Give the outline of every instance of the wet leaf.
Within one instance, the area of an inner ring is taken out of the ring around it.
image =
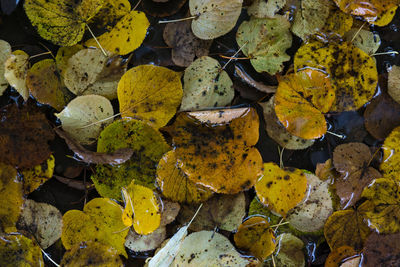
[[[190,65],[194,61],[195,57],[207,56],[212,42],[211,40],[202,40],[198,38],[192,33],[190,21],[182,21],[184,22],[172,23],[168,23],[164,29],[163,36],[164,41],[168,46],[172,48],[171,56],[174,63],[179,66],[186,67]]]
[[[15,104],[11,104],[0,109],[0,115],[1,119],[0,126],[0,152],[0,162],[21,168],[31,168],[44,162],[49,157],[51,153],[48,142],[54,138],[54,134],[44,114],[40,112],[36,106],[29,104],[24,105],[19,108]]]
[[[400,231],[400,225],[399,221],[400,215],[400,187],[398,183],[390,179],[384,178],[376,179],[369,187],[365,188],[362,194],[362,197],[368,199],[358,208],[367,222],[369,227],[375,230],[379,233],[388,234],[396,233]]]
[[[126,15],[109,31],[98,37],[97,36],[98,41],[105,50],[109,51],[113,54],[124,55],[128,54],[138,48],[142,43],[147,34],[147,30],[150,24],[144,12],[136,11],[132,11]],[[84,44],[87,46],[98,47],[97,42],[93,39],[91,39]]]
[[[192,20],[192,31],[198,38],[207,40],[216,38],[226,34],[233,29],[238,19],[241,12],[243,0],[189,0],[189,5],[190,15],[198,17],[194,20]]]
[[[264,83],[256,81],[249,75],[244,71],[236,65],[235,66],[235,75],[239,76],[242,80],[250,86],[256,89],[261,92],[259,92],[253,93],[255,95],[257,93],[262,95],[261,91],[262,92],[267,93],[275,93],[277,88],[276,86],[265,85]],[[238,89],[235,86],[235,90],[236,89],[241,93],[242,97],[250,99],[253,97],[255,97],[255,100],[262,98],[260,97],[253,96],[250,98],[246,97],[245,93],[242,96],[242,91],[246,91],[246,88],[242,89],[241,87],[238,87]],[[251,91],[247,93],[249,94],[247,95],[252,95]]]
[[[393,65],[391,69],[388,73],[388,94],[398,103],[400,103],[400,66]]]
[[[373,55],[379,49],[381,42],[381,40],[378,34],[367,30],[355,28],[353,28],[344,35],[344,38],[349,42],[353,43],[354,45],[362,50],[369,55]]]
[[[319,163],[316,165],[316,169],[315,172],[316,176],[320,178],[321,180],[326,181],[326,180],[333,181],[341,175],[334,169],[332,159],[328,159],[323,163]]]
[[[283,216],[286,216],[287,212],[293,208],[302,200],[305,195],[307,187],[307,181],[306,177],[301,170],[293,168],[280,169],[275,163],[269,162],[271,163],[264,163],[264,176],[259,179],[255,185],[256,193],[261,202],[273,211]]]
[[[30,92],[35,98],[38,102],[49,105],[59,111],[63,109],[72,98],[72,96],[68,90],[65,87],[59,72],[55,61],[51,59],[46,59],[36,63],[28,70],[26,78],[26,85]]]
[[[332,82],[332,86],[336,93],[336,99],[330,111],[337,111],[337,112],[354,110],[358,109],[371,100],[375,92],[377,84],[377,70],[375,60],[360,49],[349,43],[345,42],[339,43],[331,41],[327,44],[317,41],[310,41],[299,48],[294,58],[295,71],[307,67],[314,68],[326,71],[330,75]]]
[[[13,88],[22,96],[26,102],[29,97],[29,92],[26,86],[26,80],[27,72],[29,68],[29,55],[24,52],[25,51],[17,50],[12,52],[12,53],[4,63],[5,68],[4,77]]]
[[[129,227],[133,226],[135,232],[142,235],[146,235],[151,233],[155,231],[160,225],[161,219],[161,212],[159,206],[158,199],[155,193],[150,189],[146,187],[139,185],[135,184],[135,180],[133,180],[128,187],[122,189],[125,205],[124,211],[122,215],[122,219],[125,225]]]
[[[64,255],[60,264],[61,266],[70,267],[86,266],[89,267],[115,267],[119,266],[120,267],[124,266],[123,262],[121,259],[117,250],[107,244],[106,245],[98,242],[88,241],[73,245],[70,250],[66,251]]]
[[[339,9],[338,8],[334,8],[332,9],[331,9],[330,13],[326,21],[325,25],[323,29],[324,32],[337,34],[341,36],[342,36],[352,28],[353,24],[353,17],[350,15],[343,12]]]
[[[194,266],[198,267],[213,266],[247,266],[250,262],[246,259],[241,257],[239,253],[234,248],[227,238],[220,234],[212,231],[199,231],[191,234],[184,239],[181,248],[176,256],[174,261],[171,266],[177,267],[178,266],[187,266],[189,267]]]
[[[45,183],[48,180],[53,177],[53,175],[55,164],[55,159],[53,155],[50,155],[50,156],[47,160],[40,164],[32,168],[19,170],[21,175],[22,175],[23,179],[23,191],[26,196],[35,190],[41,185]]]
[[[249,58],[252,65],[257,72],[267,72],[272,75],[283,70],[283,63],[289,60],[290,56],[286,54],[286,50],[291,47],[292,41],[292,37],[289,30],[290,24],[285,17],[277,15],[273,18],[260,19],[252,18],[248,21],[242,22],[236,34],[236,40],[238,44],[242,49],[243,53]]]
[[[107,98],[97,95],[86,95],[84,96],[79,96],[74,99],[59,113],[54,114],[61,120],[62,129],[70,135],[73,139],[82,144],[93,144],[97,139],[102,129],[112,122],[112,116],[114,113],[111,103]]]
[[[75,210],[70,210],[65,213],[63,217],[63,222],[61,239],[64,246],[68,251],[82,242],[94,241],[94,242],[113,247],[118,253],[127,257],[124,247],[125,238],[129,230],[123,223],[122,218],[123,208],[108,198],[95,198],[88,202],[84,207],[83,211]]]
[[[400,233],[387,235],[383,235],[378,233],[372,233],[368,238],[365,243],[363,254],[363,259],[362,266],[370,267],[381,266],[398,266],[400,263]]]
[[[184,82],[183,95],[181,107],[181,110],[196,110],[214,107],[226,106],[230,104],[234,96],[233,84],[229,76],[225,71],[221,69],[221,66],[218,61],[210,57],[202,57],[196,60],[184,71]]]
[[[257,0],[253,1],[250,7],[248,7],[247,11],[250,16],[253,16],[257,18],[271,18],[275,17],[276,13],[285,6],[286,2],[286,0],[277,0],[267,1],[267,2],[263,0]]]
[[[254,185],[258,176],[261,174],[262,160],[258,150],[253,146],[257,143],[258,137],[259,120],[256,111],[252,108],[242,108],[238,109],[205,111],[186,113],[180,113],[173,125],[165,128],[173,138],[173,142],[178,163],[181,164],[182,171],[187,174],[190,180],[195,183],[205,186],[218,193],[234,194],[248,189]]]
[[[125,247],[135,252],[143,252],[152,250],[157,249],[166,238],[167,235],[165,226],[161,226],[153,232],[147,235],[140,235],[136,233],[133,231],[129,231],[128,235],[127,235],[125,243]]]
[[[325,263],[325,267],[336,267],[341,266],[341,262],[347,258],[353,257],[353,256],[357,255],[357,254],[353,248],[348,246],[343,246],[331,251],[328,256]],[[372,235],[371,233],[370,237]]]
[[[3,40],[0,40],[0,52],[1,50],[0,57],[0,96],[2,95],[7,88],[8,86],[8,82],[4,75],[5,73],[5,63],[7,59],[11,56],[11,47],[9,43]]]
[[[179,212],[181,207],[178,203],[169,201],[170,200],[164,200],[163,198],[162,203],[161,220],[160,225],[163,226],[164,226],[173,222],[177,216]]]
[[[27,198],[24,203],[23,209],[18,222],[18,228],[28,231],[30,234],[34,235],[41,248],[46,249],[56,242],[61,236],[62,220],[62,215],[60,211],[55,207],[49,204],[36,202]]]
[[[335,98],[335,93],[331,86],[331,79],[323,72],[310,69],[306,69],[296,73],[284,76],[280,81],[275,97],[275,112],[279,120],[289,133],[304,139],[315,139],[320,137],[326,133],[327,129],[324,113],[328,112]]]
[[[208,199],[214,192],[205,187],[198,185],[191,181],[188,177],[182,170],[177,161],[176,155],[174,151],[168,151],[162,158],[158,164],[157,169],[157,183],[160,188],[162,195],[171,200],[181,203],[187,203],[189,204],[202,202]]]
[[[24,8],[27,16],[41,37],[57,45],[64,46],[72,46],[79,42],[82,38],[85,31],[85,26],[90,20],[100,9],[104,5],[104,1],[92,0],[85,0],[76,2],[68,0],[27,0],[24,4]]]
[[[92,24],[93,24],[99,28],[105,28],[110,29],[125,15],[129,14],[131,7],[129,0],[104,0],[104,4],[102,7],[92,20]]]
[[[149,122],[154,127],[159,128],[167,124],[170,119],[175,115],[177,109],[181,102],[183,92],[179,74],[166,68],[150,65],[140,65],[129,70],[123,75],[118,85],[118,98],[120,106],[120,110],[122,117],[131,117]]]
[[[380,168],[385,178],[390,178],[396,181],[400,181],[400,148],[399,144],[400,140],[400,127],[396,127],[387,137],[382,145],[383,155],[382,164],[381,162]]]
[[[102,131],[98,141],[97,152],[106,153],[112,153],[121,148],[130,148],[134,151],[130,160],[122,164],[116,165],[97,165],[95,174],[91,177],[100,195],[110,197],[118,200],[122,200],[121,195],[121,188],[129,185],[134,178],[136,183],[154,189],[155,187],[156,166],[162,157],[170,148],[159,131],[140,121],[134,120],[118,120],[111,124]]]
[[[274,260],[276,266],[287,267],[291,266],[295,267],[296,266],[300,267],[305,266],[305,259],[303,250],[304,248],[304,244],[302,240],[295,236],[289,233],[285,233],[280,235],[276,238],[276,247],[274,255],[275,259]],[[274,266],[274,264],[271,264],[271,261],[268,261],[269,264],[263,266]]]
[[[75,44],[77,45],[70,46],[66,46],[60,47],[57,51],[56,58],[55,58],[58,71],[59,71],[61,77],[65,77],[65,72],[68,66],[68,62],[71,57],[79,51],[84,49],[83,45],[79,44]]]
[[[273,231],[270,227],[269,223],[262,217],[257,216],[253,216],[248,219],[241,224],[238,229],[234,236],[234,240],[236,245],[241,249],[249,252],[256,257],[261,260],[265,259],[274,252],[276,244],[275,241],[275,236]]]
[[[0,257],[2,260],[2,266],[6,267],[23,266],[44,266],[44,263],[41,250],[40,249],[36,242],[20,234],[11,234],[7,235],[0,235]]]
[[[145,0],[141,2],[141,4],[146,14],[150,14],[151,16],[160,17],[164,17],[172,15],[178,12],[187,1],[188,0]]]
[[[343,144],[336,147],[333,154],[333,164],[338,172],[341,174],[334,182],[337,195],[340,197],[340,202],[343,209],[353,205],[360,199],[363,189],[371,183],[375,179],[383,176],[375,169],[368,166],[372,158],[372,155],[368,146],[362,143],[349,143],[347,144]]]
[[[297,150],[306,149],[314,144],[314,140],[307,140],[293,135],[289,133],[286,129],[279,121],[276,115],[274,106],[274,102],[275,96],[272,96],[268,102],[260,103],[263,109],[264,118],[266,123],[266,130],[269,136],[282,147],[286,148],[284,149]]]
[[[351,209],[349,210],[342,210],[334,212],[328,219],[325,225],[324,230],[324,234],[327,242],[332,251],[343,246],[349,246],[353,248],[357,251],[361,250],[366,239],[370,233],[370,229],[368,227],[364,222],[360,212]]]

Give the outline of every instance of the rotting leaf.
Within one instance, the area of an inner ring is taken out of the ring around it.
[[[266,93],[275,93],[277,88],[278,87],[274,86],[266,85],[260,82],[256,81],[240,68],[236,65],[235,66],[235,74],[241,78],[244,82],[258,90],[258,91]],[[242,97],[246,98],[245,96]]]
[[[91,20],[104,4],[104,0],[84,0],[80,1],[62,0],[27,0],[24,4],[24,8],[27,16],[41,37],[57,45],[64,46],[71,46],[81,41],[85,31],[85,25]]]
[[[195,36],[201,39],[210,40],[224,35],[233,29],[238,19],[241,12],[243,0],[189,0],[189,9],[191,15],[197,17],[192,22],[192,30]]]
[[[147,235],[140,235],[136,233],[133,231],[129,231],[125,241],[125,247],[135,252],[143,252],[152,250],[157,249],[166,238],[167,234],[165,226],[161,226],[153,232]]]
[[[255,183],[257,178],[261,173],[262,163],[262,159],[260,154],[254,146],[257,142],[259,133],[259,120],[255,109],[251,108],[241,108],[237,109],[233,109],[192,112],[179,114],[173,125],[164,128],[173,136],[173,142],[178,163],[181,164],[182,171],[188,175],[189,179],[195,183],[200,184],[218,193],[234,194],[252,187]]]
[[[126,55],[130,53],[139,47],[142,43],[146,36],[148,28],[150,24],[144,12],[136,11],[132,11],[124,16],[110,31],[105,33],[97,38],[97,39],[100,44],[105,50],[109,51],[114,54],[121,55]],[[84,45],[89,46],[98,47],[97,43],[94,39],[90,39]]]
[[[256,257],[261,260],[265,259],[274,252],[276,246],[274,233],[269,224],[264,217],[258,216],[253,216],[246,220],[239,226],[237,231],[234,236],[234,240],[236,245],[241,249],[249,252]]]
[[[120,111],[123,118],[129,117],[146,121],[156,128],[159,128],[167,124],[170,119],[175,115],[177,109],[181,102],[183,92],[179,74],[166,68],[152,65],[140,65],[129,70],[123,75],[118,85],[118,98],[120,106]]]
[[[29,97],[29,92],[26,86],[26,80],[27,72],[29,68],[29,55],[24,52],[25,51],[17,50],[12,52],[12,53],[4,63],[5,68],[4,77],[13,88],[22,96],[26,102]]]
[[[41,250],[36,242],[18,233],[14,234],[2,235],[0,237],[0,257],[2,260],[1,265],[5,267],[26,266],[45,266],[43,259]]]
[[[292,41],[292,37],[289,30],[290,24],[284,16],[277,15],[273,18],[260,19],[256,18],[251,18],[250,21],[243,21],[237,32],[236,36],[237,44],[241,47],[244,54],[249,57],[252,65],[257,72],[267,72],[272,75],[283,70],[283,63],[289,60],[290,56],[286,54],[286,50],[291,47]]]
[[[184,71],[184,83],[181,110],[196,110],[214,107],[229,105],[234,97],[234,93],[233,84],[229,76],[221,67],[218,61],[210,57],[205,56],[197,59]]]
[[[368,227],[364,222],[360,212],[356,210],[351,209],[349,210],[342,210],[334,212],[328,219],[325,224],[324,229],[324,235],[329,246],[333,250],[337,249],[343,246],[349,246],[353,248],[357,251],[361,250],[366,239],[370,233],[370,229]]]
[[[31,234],[35,236],[35,240],[40,244],[41,248],[46,249],[56,242],[61,236],[62,220],[62,215],[60,211],[55,207],[49,204],[36,202],[27,198],[24,203],[22,212],[19,219],[18,224],[18,229],[22,229],[27,231]]]
[[[336,267],[340,266],[341,262],[347,258],[353,257],[353,256],[357,255],[356,250],[355,252],[354,248],[347,246],[343,246],[331,251],[328,256],[325,263],[325,267]],[[369,235],[372,236],[373,234]]]
[[[382,164],[381,162],[380,168],[385,178],[390,178],[396,181],[400,181],[400,144],[399,146],[400,140],[400,127],[396,127],[387,137],[382,145],[383,155]]]
[[[365,246],[363,252],[363,259],[362,266],[368,267],[383,266],[399,266],[400,262],[400,233],[392,234],[388,235],[384,235],[377,233],[372,233],[365,242]]]
[[[349,31],[345,33],[344,37],[348,42],[352,42],[355,46],[359,48],[369,55],[373,55],[379,48],[381,43],[381,40],[378,34],[370,31],[368,30],[354,28]]]
[[[388,73],[388,94],[398,103],[400,103],[400,66],[393,65]]]
[[[121,148],[130,148],[134,151],[132,156],[129,160],[122,164],[116,165],[97,165],[95,174],[91,177],[100,195],[110,197],[118,200],[122,200],[121,195],[121,188],[129,185],[134,178],[136,183],[154,189],[155,185],[156,166],[162,157],[170,148],[159,131],[140,121],[134,120],[117,120],[105,128],[100,135],[97,148],[97,152],[106,153],[112,153]]]
[[[22,175],[23,183],[23,191],[26,196],[35,190],[41,185],[51,178],[52,178],[54,170],[55,164],[55,159],[53,155],[50,155],[50,157],[42,163],[38,165],[28,169],[23,169],[19,170],[20,175]]]
[[[184,22],[168,23],[164,29],[163,36],[164,41],[168,46],[172,48],[171,58],[174,63],[179,66],[186,67],[190,65],[194,60],[195,56],[200,57],[208,55],[209,51],[208,51],[212,43],[212,40],[202,40],[198,38],[192,33],[190,21],[182,21]]]
[[[275,212],[282,216],[286,216],[287,212],[293,208],[304,198],[307,187],[307,178],[301,170],[293,168],[288,168],[282,169],[274,163],[270,162],[271,163],[264,163],[264,175],[259,179],[255,185],[256,194],[262,203]]]
[[[354,110],[358,109],[371,100],[375,92],[378,79],[377,68],[374,59],[368,55],[363,51],[352,44],[347,42],[339,42],[331,41],[327,44],[314,40],[312,40],[301,46],[296,53],[294,60],[295,70],[300,70],[307,67],[321,70],[327,73],[331,78],[332,82],[332,86],[336,94],[336,98],[330,111],[334,111],[338,112]]]
[[[97,139],[100,133],[106,126],[112,122],[112,116],[114,113],[111,102],[105,97],[97,95],[87,95],[83,96],[79,96],[74,99],[59,113],[54,114],[61,120],[62,129],[68,133],[73,139],[82,144],[93,144]]]
[[[254,0],[249,8],[248,6],[247,13],[251,16],[253,16],[257,18],[272,18],[285,6],[286,2],[286,0],[273,0],[269,1],[261,0],[255,0],[255,2]]]
[[[337,195],[340,197],[341,208],[345,209],[350,206],[352,206],[360,199],[363,189],[371,183],[375,179],[383,176],[374,168],[368,166],[372,158],[372,156],[369,147],[362,143],[348,143],[346,144],[342,144],[336,147],[333,153],[333,164],[335,168],[341,175],[341,176],[335,179],[334,183]]]
[[[187,1],[188,0],[142,0],[141,4],[143,8],[146,13],[156,17],[164,17],[172,15],[178,12]]]
[[[157,183],[163,196],[173,201],[176,201],[180,203],[189,203],[187,204],[197,203],[205,201],[212,196],[213,192],[205,187],[198,185],[191,181],[188,177],[182,170],[177,161],[176,155],[174,151],[169,151],[163,156],[158,164],[157,169]]]
[[[5,63],[7,59],[11,56],[11,47],[9,43],[3,40],[0,40],[0,86],[0,96],[2,95],[7,88],[8,86],[8,82],[4,75],[5,73]]]
[[[61,239],[64,246],[68,251],[76,245],[86,241],[93,241],[115,248],[120,255],[127,256],[124,246],[125,238],[129,230],[124,224],[122,220],[123,208],[111,200],[106,198],[95,198],[90,201],[84,206],[83,211],[75,210],[70,210],[65,213],[63,217],[63,222]]]

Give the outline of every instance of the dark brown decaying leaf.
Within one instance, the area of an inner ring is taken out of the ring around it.
[[[164,17],[172,15],[178,12],[181,7],[185,4],[187,0],[169,0],[165,1],[155,0],[157,1],[149,0],[142,0],[142,6],[145,12],[150,15],[152,16],[159,17]]]
[[[33,105],[28,103],[19,108],[15,105],[11,104],[5,107],[0,110],[0,162],[21,168],[30,168],[40,164],[46,160],[50,156],[51,152],[49,147],[48,142],[54,138],[54,134],[44,114],[40,112],[39,108]]]
[[[86,183],[86,184],[82,181],[63,177],[56,175],[54,175],[54,179],[55,178],[60,182],[72,188],[83,191],[87,190],[94,189],[94,185],[90,183]]]
[[[67,133],[59,129],[55,128],[55,132],[62,138],[63,138],[70,149],[84,162],[90,164],[121,164],[129,160],[133,153],[133,150],[129,148],[118,149],[113,153],[105,153],[95,152],[88,150],[78,143],[73,140]]]
[[[239,67],[235,66],[235,73],[244,81],[249,85],[253,87],[262,92],[267,93],[275,93],[277,88],[277,86],[269,86],[264,84],[260,82],[255,81],[255,80],[242,70]]]
[[[363,260],[362,266],[368,267],[383,266],[400,266],[400,233],[387,235],[384,235],[376,233],[372,233],[366,241],[363,254],[364,255]]]
[[[212,43],[212,40],[202,40],[198,38],[192,33],[191,26],[191,21],[182,21],[184,22],[171,23],[167,24],[164,29],[163,36],[165,42],[168,46],[172,48],[172,60],[175,64],[179,66],[186,67],[190,65],[193,61],[196,55],[198,57],[207,56],[209,51],[208,51]]]

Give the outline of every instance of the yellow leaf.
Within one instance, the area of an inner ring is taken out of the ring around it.
[[[77,45],[70,46],[60,47],[57,52],[55,60],[56,60],[57,67],[61,77],[65,76],[66,67],[67,69],[69,59],[80,50],[84,49],[84,47],[80,44],[75,44]]]
[[[241,249],[249,252],[256,257],[261,260],[265,259],[274,252],[276,246],[275,241],[275,237],[274,233],[269,224],[264,217],[258,216],[253,216],[248,219],[239,226],[237,231],[234,236],[234,240],[236,245]]]
[[[287,212],[298,204],[303,198],[306,192],[307,185],[307,181],[306,177],[301,170],[293,168],[288,168],[282,169],[274,163],[264,163],[264,173],[263,177],[259,179],[255,185],[256,194],[261,202],[269,207],[269,208],[282,216],[286,216]]]
[[[75,210],[70,210],[63,215],[63,223],[61,239],[64,246],[67,250],[71,249],[76,245],[86,241],[94,241],[112,247],[117,250],[119,254],[127,256],[124,246],[125,238],[129,230],[124,224],[122,220],[123,208],[111,200],[106,198],[96,198],[85,204],[83,211]]]
[[[122,188],[123,193],[125,202],[125,207],[124,211],[122,215],[122,219],[125,225],[129,227],[133,226],[135,232],[141,235],[146,235],[151,233],[157,229],[160,225],[161,219],[161,212],[160,212],[158,200],[154,192],[150,189],[146,187],[136,184],[134,179],[126,189]]]
[[[110,32],[105,33],[97,38],[102,47],[106,50],[114,54],[125,55],[133,51],[139,47],[142,43],[147,34],[147,30],[150,24],[144,12],[132,11],[123,17],[113,28]],[[94,39],[90,39],[84,44],[87,46],[91,46],[98,47],[97,43]]]
[[[0,235],[0,250],[1,266],[8,267],[13,267],[18,266],[22,267],[35,266],[45,266],[43,259],[41,250],[36,242],[20,234],[12,234],[8,235]]]
[[[181,103],[183,92],[179,74],[166,68],[150,65],[140,65],[129,70],[123,75],[118,85],[118,98],[120,106],[120,110],[122,117],[129,117],[146,121],[150,123],[154,128],[159,128],[167,124],[170,119],[175,115],[177,109]]]
[[[323,29],[324,32],[331,32],[336,33],[342,36],[352,28],[353,22],[353,18],[351,15],[347,14],[336,8],[334,8],[330,13],[328,17],[327,18],[325,25]]]
[[[382,147],[383,153],[383,159],[380,168],[382,170],[384,178],[390,178],[396,181],[400,181],[400,127],[398,127],[393,130],[385,140]]]
[[[15,88],[18,93],[22,96],[26,102],[29,97],[29,92],[26,86],[26,78],[27,72],[29,68],[29,55],[24,52],[25,51],[17,50],[12,52],[11,56],[6,60],[4,64],[5,68],[4,76],[10,85]]]
[[[41,185],[51,178],[52,178],[55,165],[55,159],[53,155],[51,155],[46,161],[41,164],[29,169],[24,169],[20,171],[20,172],[23,177],[23,191],[26,195],[32,192],[38,188]]]
[[[332,106],[331,110],[337,112],[354,110],[358,109],[371,100],[376,90],[378,74],[375,60],[360,49],[350,43],[344,42],[339,43],[331,40],[327,43],[319,42],[321,41],[312,40],[300,47],[295,56],[294,60],[295,70],[300,70],[307,67],[314,69],[321,70],[331,76],[332,86],[336,94],[336,99]]]
[[[29,19],[38,32],[41,37],[52,42],[57,45],[64,46],[72,46],[79,42],[82,38],[85,31],[85,26],[90,20],[100,9],[104,4],[104,0],[84,0],[80,1],[62,0],[26,0],[24,6],[25,11]]]
[[[159,186],[163,196],[175,202],[192,204],[190,203],[197,203],[205,201],[212,196],[213,192],[205,187],[193,183],[183,171],[177,162],[175,151],[170,151],[165,154],[158,164],[157,169],[157,182]]]
[[[320,137],[327,132],[327,128],[324,113],[328,112],[335,98],[335,93],[331,86],[330,78],[322,72],[310,69],[306,69],[283,77],[279,82],[279,86],[275,95],[275,112],[279,120],[289,133],[304,139],[315,139]]]
[[[130,12],[131,8],[131,6],[129,0],[104,0],[104,4],[103,6],[93,19],[91,23],[98,27],[96,28],[102,28],[107,27],[105,28],[109,29],[112,27],[109,25],[115,25],[115,23]]]

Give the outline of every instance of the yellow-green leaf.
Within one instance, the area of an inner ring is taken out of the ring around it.
[[[26,169],[22,169],[20,172],[23,178],[23,192],[27,195],[35,190],[41,185],[51,178],[52,178],[54,170],[55,164],[55,159],[53,155],[51,155],[45,162],[32,168]]]
[[[15,88],[15,89],[22,97],[26,102],[29,97],[29,93],[28,89],[26,85],[26,78],[27,72],[29,68],[29,55],[24,52],[25,51],[17,50],[13,51],[9,58],[4,62],[5,69],[4,76],[10,85]]]
[[[7,267],[26,266],[45,266],[43,259],[41,250],[35,241],[28,238],[20,234],[11,234],[7,235],[0,235],[0,250],[1,266]]]
[[[387,138],[386,138],[382,147],[383,153],[384,153],[382,162],[379,168],[382,170],[384,178],[390,178],[396,181],[400,181],[400,127],[396,127],[398,128],[393,129]]]
[[[65,72],[68,66],[68,62],[71,57],[79,51],[85,48],[80,44],[75,44],[77,45],[61,47],[57,50],[56,58],[55,58],[57,66],[57,68],[62,78],[65,76]]]
[[[8,86],[8,82],[5,77],[4,75],[5,71],[5,66],[4,64],[6,61],[11,55],[11,47],[9,43],[3,40],[0,40],[0,85],[0,96],[2,95],[7,88]]]

